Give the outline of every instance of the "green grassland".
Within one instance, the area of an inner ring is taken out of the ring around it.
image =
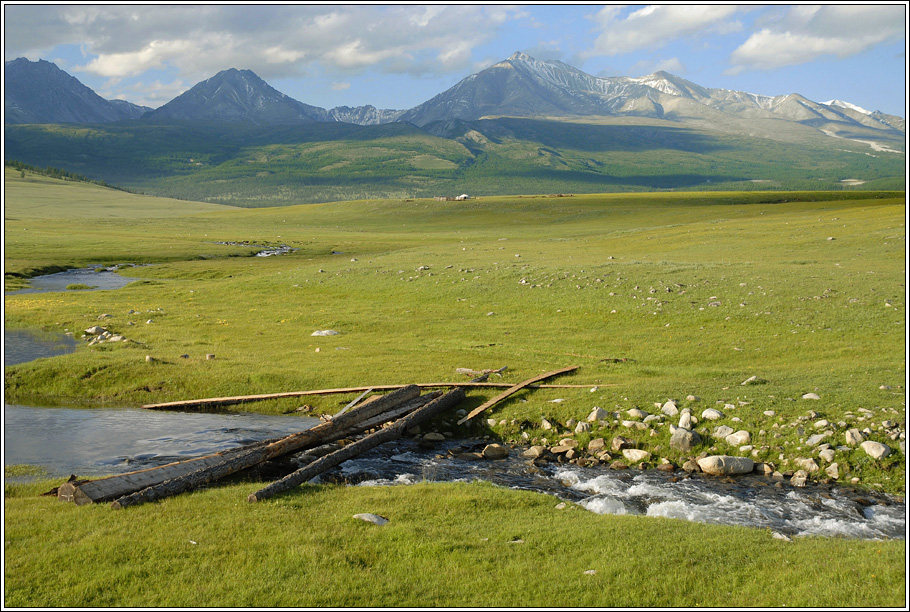
[[[6,158],[37,166],[64,168],[98,180],[154,195],[251,207],[382,198],[427,198],[439,195],[494,195],[663,191],[668,190],[903,190],[905,154],[873,151],[868,145],[845,139],[824,138],[797,144],[776,133],[772,138],[727,134],[657,120],[592,118],[567,121],[505,117],[427,126],[427,132],[409,124],[363,126],[339,123],[270,127],[217,123],[151,125],[137,121],[102,126],[18,125],[5,126]],[[845,184],[851,178],[861,183]]]
[[[74,333],[101,324],[130,341],[77,347],[76,353],[5,368],[6,402],[36,405],[118,406],[214,396],[461,379],[455,368],[507,368],[501,381],[515,382],[571,364],[580,369],[553,382],[585,384],[586,388],[525,390],[461,427],[444,417],[435,427],[461,437],[490,436],[505,442],[545,438],[540,419],[582,421],[595,406],[618,412],[693,395],[693,413],[728,402],[727,420],[697,425],[706,440],[695,452],[741,454],[709,433],[717,423],[751,431],[757,459],[791,470],[795,459],[813,454],[804,442],[816,418],[872,430],[871,437],[896,449],[887,459],[874,460],[859,450],[838,452],[842,481],[903,495],[906,460],[881,424],[890,419],[905,427],[905,207],[904,192],[723,192],[484,197],[457,203],[408,198],[249,209],[153,198],[6,170],[5,183],[5,280],[8,291],[38,272],[94,263],[154,264],[121,270],[138,281],[118,290],[5,295],[5,327]],[[58,482],[6,487],[6,602],[8,606],[208,605],[689,606],[904,606],[904,542],[860,542],[819,538],[782,542],[759,530],[555,510],[553,498],[476,484],[434,484],[376,489],[309,485],[265,503],[246,504],[251,484],[236,483],[117,513],[106,507],[73,507],[36,494]],[[639,432],[612,420],[577,439],[623,435],[678,464],[687,457],[669,448],[667,424]],[[217,242],[295,246],[296,253],[252,258],[255,248]],[[286,400],[244,405],[242,409],[281,414],[303,403]],[[352,396],[307,398],[318,413],[333,413]],[[382,529],[350,519],[356,512],[377,512],[394,520]],[[471,390],[463,408],[477,406],[494,393]],[[820,402],[800,399],[808,391],[821,395]],[[340,335],[312,337],[326,328]],[[741,386],[752,375],[764,383]]]
[[[662,518],[596,515],[573,505],[557,510],[555,498],[478,483],[422,484],[398,487],[352,487],[313,485],[260,504],[248,504],[244,497],[254,484],[235,483],[118,512],[104,505],[76,507],[40,495],[50,483],[6,486],[5,605],[9,607],[535,607],[899,607],[904,605],[904,542],[801,538],[788,542],[774,539],[766,530],[713,526]],[[351,518],[366,511],[391,519],[381,527]]]

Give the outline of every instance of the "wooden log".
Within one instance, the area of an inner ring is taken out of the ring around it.
[[[252,466],[310,446],[328,441],[331,436],[340,437],[353,426],[362,421],[381,414],[400,404],[413,399],[419,395],[419,388],[414,384],[392,392],[373,401],[367,402],[334,419],[316,426],[309,430],[289,436],[271,444],[238,454],[220,462],[155,484],[118,497],[112,502],[111,508],[118,509],[175,495],[215,481]]]
[[[372,389],[376,391],[386,391],[402,388],[408,385],[375,385],[369,386],[311,390],[242,396],[194,399],[142,405],[142,409],[159,410],[179,410],[204,406],[216,406],[237,404],[274,399],[319,395],[357,393]],[[437,388],[474,387],[509,388],[514,385],[510,383],[484,382],[475,382],[447,382],[417,383],[416,386],[422,389]],[[590,384],[554,384],[528,385],[527,388],[589,388],[593,386],[616,386],[597,383]]]
[[[535,382],[548,378],[576,370],[579,366],[572,366],[562,369],[546,373],[519,383],[511,387],[473,410],[467,415],[456,423],[460,425],[502,400]]]
[[[393,424],[339,450],[329,454],[283,478],[248,496],[248,502],[257,502],[301,484],[345,461],[382,444],[402,437],[408,428],[426,422],[459,404],[466,397],[462,388],[456,388],[429,403],[425,406],[398,420]]]

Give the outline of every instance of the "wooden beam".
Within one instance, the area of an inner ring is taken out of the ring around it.
[[[576,370],[579,366],[572,366],[562,369],[546,373],[519,383],[511,387],[475,409],[457,422],[459,426],[485,410],[518,391],[538,381],[555,376]]]
[[[353,393],[359,393],[367,390],[382,391],[398,389],[407,386],[403,385],[380,385],[314,390],[284,392],[241,396],[194,399],[142,405],[141,408],[155,410],[177,410],[202,406],[211,406],[237,404],[266,400],[306,396]],[[416,383],[417,388],[479,387],[500,388],[510,388],[514,385],[510,383],[484,382],[435,382],[433,383]],[[612,384],[591,383],[593,384],[556,384],[526,385],[527,388],[562,388],[566,389],[616,386]]]

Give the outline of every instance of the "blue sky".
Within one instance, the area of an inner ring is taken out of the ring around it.
[[[768,95],[798,93],[818,103],[837,98],[868,109],[906,117],[906,39],[907,3],[807,5],[706,5],[669,3],[657,5],[547,4],[278,4],[274,5],[137,3],[116,5],[3,3],[5,61],[21,57],[50,60],[107,99],[119,98],[155,108],[220,71],[231,67],[251,69],[278,90],[302,102],[325,108],[371,104],[379,108],[404,109],[415,106],[519,50],[541,60],[560,60],[595,76],[643,76],[662,69],[702,85]]]

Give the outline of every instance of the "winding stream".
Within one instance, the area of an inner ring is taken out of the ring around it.
[[[535,465],[518,457],[518,450],[502,461],[465,460],[466,452],[483,450],[484,441],[444,441],[431,446],[409,439],[393,444],[381,446],[322,475],[321,480],[361,486],[407,485],[424,481],[487,481],[501,486],[544,493],[580,505],[597,514],[632,514],[673,518],[697,522],[767,528],[788,537],[810,535],[864,539],[905,539],[906,518],[904,501],[885,495],[839,487],[818,485],[804,487],[778,486],[755,475],[726,480],[678,471],[669,474],[655,470],[583,468],[570,464]],[[97,476],[138,470],[304,430],[319,422],[311,418],[240,413],[225,414],[164,412],[117,408],[95,409],[43,408],[4,404],[4,465],[39,465],[49,477]],[[37,335],[15,330],[4,332],[4,363],[8,366],[75,351],[72,337]],[[42,279],[34,279],[34,287],[48,287]],[[75,282],[70,275],[62,287]]]

